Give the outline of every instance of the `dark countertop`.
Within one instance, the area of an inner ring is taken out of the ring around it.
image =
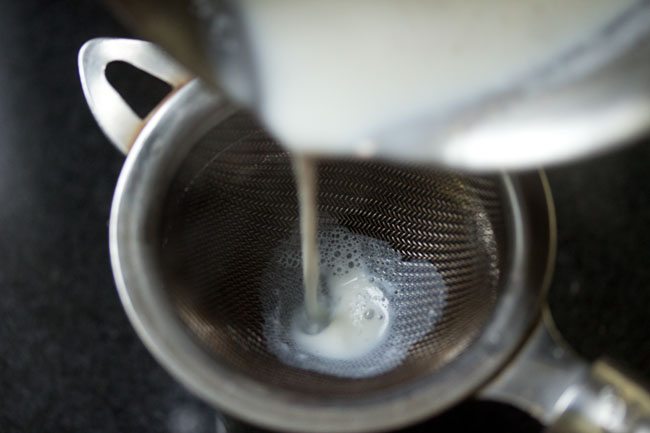
[[[76,54],[83,41],[96,36],[129,36],[101,5],[88,1],[0,1],[0,281],[0,432],[162,432],[199,433],[215,431],[213,412],[177,384],[154,361],[132,331],[115,292],[108,258],[107,225],[112,193],[123,159],[102,135],[85,105],[77,77]],[[555,279],[550,294],[552,310],[561,331],[580,353],[591,359],[603,354],[614,357],[650,380],[650,265],[650,146],[638,144],[619,153],[548,171],[558,207],[559,249]],[[539,426],[523,413],[499,404],[468,402],[412,431],[475,431],[492,427],[501,431],[539,431]]]

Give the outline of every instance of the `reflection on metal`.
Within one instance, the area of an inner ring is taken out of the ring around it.
[[[78,59],[80,77],[85,97],[92,112],[103,131],[118,149],[124,153],[128,152],[133,141],[144,123],[142,119],[135,113],[108,81],[105,75],[106,66],[110,63],[116,61],[123,61],[166,82],[171,85],[172,89],[176,89],[192,79],[192,75],[170,58],[156,46],[146,42],[137,40],[98,38],[89,41],[82,46]]]
[[[549,431],[559,433],[564,432],[589,433],[615,433],[619,432],[642,433],[650,433],[650,397],[648,391],[606,361],[598,361],[593,366],[583,381],[568,389],[566,401],[561,400],[563,412]]]

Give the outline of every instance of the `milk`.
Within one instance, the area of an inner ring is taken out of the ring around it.
[[[505,89],[554,62],[565,62],[576,51],[593,51],[594,55],[605,55],[587,43],[640,0],[478,0],[237,0],[236,5],[242,26],[247,56],[255,72],[253,82],[248,84],[250,101],[268,128],[280,141],[293,150],[332,153],[353,151],[363,155],[373,154],[373,139],[381,136],[384,129],[393,129],[410,119],[421,117],[434,121],[485,96]],[[245,75],[241,72],[232,74],[225,72],[221,78],[227,83],[235,83]]]
[[[295,320],[292,335],[295,342],[300,349],[314,355],[332,359],[346,360],[360,357],[370,352],[382,342],[386,334],[390,320],[387,297],[374,282],[373,277],[367,274],[363,267],[353,266],[348,274],[336,276],[328,275],[327,282],[330,291],[329,300],[329,316],[324,328],[315,333],[306,332],[300,321],[299,317]],[[349,262],[341,264],[345,267],[349,267]]]
[[[292,160],[296,182],[300,214],[300,226],[303,276],[305,313],[305,319],[304,327],[312,333],[316,332],[328,321],[328,311],[319,301],[319,254],[317,242],[318,224],[317,201],[318,174],[316,160],[301,154],[294,154]]]
[[[447,303],[447,288],[442,277],[431,262],[424,260],[406,260],[386,242],[358,234],[340,226],[325,225],[319,228],[317,244],[320,258],[318,304],[328,311],[327,320],[317,332],[305,328],[305,293],[303,288],[301,243],[299,233],[278,245],[260,284],[260,299],[264,314],[264,334],[268,350],[285,363],[298,368],[341,377],[357,378],[374,376],[390,370],[400,364],[407,355],[410,347],[434,329],[441,318]],[[418,297],[417,308],[413,308],[413,296]]]

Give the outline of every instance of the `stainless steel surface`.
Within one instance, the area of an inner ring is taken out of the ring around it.
[[[481,396],[487,399],[505,402],[521,408],[533,415],[545,425],[552,425],[563,412],[561,401],[568,389],[582,382],[589,369],[589,365],[584,361],[576,356],[571,350],[562,343],[552,323],[550,316],[546,314],[544,318],[537,326],[527,341],[523,349],[516,356],[509,367],[502,372],[481,392]]]
[[[476,170],[535,168],[543,164],[558,163],[619,147],[650,128],[650,2],[641,0],[624,17],[611,25],[590,44],[599,51],[616,53],[607,62],[592,69],[582,70],[580,50],[505,92],[498,93],[440,119],[418,118],[394,131],[379,131],[376,136],[367,137],[375,154],[382,158],[430,162],[449,167]],[[163,2],[136,2],[110,0],[115,9],[135,30],[157,42],[201,76],[217,77],[219,68],[234,67],[243,75],[247,69],[247,61],[240,56],[225,55],[217,45],[224,37],[236,38],[241,31],[234,26],[222,37],[218,34],[219,26],[212,25],[218,15],[234,16],[231,22],[238,23],[235,15],[224,1],[198,2],[191,0],[171,0]],[[637,38],[630,41],[624,37],[628,28],[642,29]],[[405,130],[414,137],[407,146],[402,139]],[[255,107],[253,84],[248,99],[249,106]],[[355,145],[351,143],[349,153],[355,152]],[[367,152],[367,143],[362,148]]]
[[[597,361],[582,382],[570,387],[560,401],[563,412],[549,431],[553,432],[602,433],[628,432],[633,433],[646,433],[650,431],[650,396],[647,390],[636,383],[606,361]]]
[[[556,330],[549,312],[545,309],[543,319],[526,342],[523,348],[504,370],[480,393],[482,398],[505,402],[521,408],[537,418],[553,432],[598,433],[628,432],[635,433],[647,432],[650,425],[650,396],[648,390],[603,360],[590,365],[571,351]]]
[[[103,131],[118,149],[126,154],[139,131],[145,123],[131,108],[111,85],[106,78],[105,73],[106,66],[111,62],[120,61],[128,63],[170,84],[173,90],[178,88],[193,78],[191,74],[177,63],[171,60],[164,52],[154,45],[144,41],[125,39],[116,39],[98,38],[86,42],[79,51],[78,61],[81,84],[89,107]]]
[[[378,378],[342,380],[285,366],[268,353],[260,327],[259,297],[260,269],[277,240],[286,237],[297,223],[295,190],[287,156],[248,115],[236,110],[195,80],[177,90],[152,114],[138,135],[128,156],[116,190],[110,224],[111,257],[118,289],[129,318],[151,352],[175,377],[204,399],[245,420],[277,429],[296,431],[366,431],[396,428],[434,414],[480,390],[487,396],[517,403],[547,423],[555,421],[564,408],[588,420],[591,404],[581,404],[584,388],[577,378],[586,367],[554,349],[539,323],[555,252],[555,229],[552,202],[543,173],[476,177],[426,168],[365,161],[326,162],[322,167],[321,206],[328,217],[352,230],[387,240],[406,257],[426,258],[438,266],[449,289],[450,301],[437,328],[416,343],[402,365]],[[418,288],[418,296],[427,296],[426,282]]]

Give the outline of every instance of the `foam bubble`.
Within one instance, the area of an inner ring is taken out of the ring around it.
[[[435,327],[441,316],[447,301],[447,288],[432,262],[420,260],[405,260],[386,242],[354,233],[340,226],[328,226],[319,231],[319,246],[321,258],[321,303],[328,306],[332,314],[342,314],[347,307],[345,327],[341,322],[329,330],[325,329],[318,334],[307,334],[296,327],[297,317],[303,313],[303,286],[302,282],[300,240],[298,233],[277,247],[276,258],[268,267],[262,282],[260,296],[265,314],[264,332],[268,349],[283,362],[294,367],[342,377],[360,378],[378,375],[398,366],[405,358],[410,347]],[[408,308],[414,296],[418,299],[418,309]]]

